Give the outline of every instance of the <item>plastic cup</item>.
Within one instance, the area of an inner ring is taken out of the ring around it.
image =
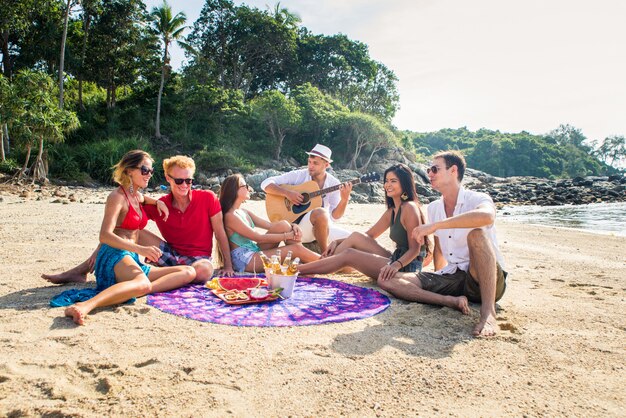
[[[297,274],[293,275],[284,275],[270,274],[268,281],[269,287],[272,289],[282,288],[283,289],[280,293],[282,297],[286,298],[290,298],[292,296],[295,285],[297,278]]]

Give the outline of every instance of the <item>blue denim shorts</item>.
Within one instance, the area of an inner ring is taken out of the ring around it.
[[[256,252],[247,248],[243,247],[239,247],[231,251],[231,259],[234,271],[240,272],[244,272],[248,264]]]

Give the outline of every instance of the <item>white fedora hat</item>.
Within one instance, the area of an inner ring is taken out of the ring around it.
[[[332,151],[327,146],[320,144],[316,144],[312,150],[306,153],[309,154],[307,155],[319,157],[325,160],[329,163],[332,163],[333,160],[331,159]]]

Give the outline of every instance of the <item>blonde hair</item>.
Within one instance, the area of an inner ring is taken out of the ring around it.
[[[123,187],[128,187],[130,184],[130,177],[127,171],[129,169],[139,168],[142,162],[147,159],[154,163],[154,161],[151,156],[147,152],[140,150],[133,150],[126,153],[117,164],[113,166],[112,180]]]
[[[194,174],[196,168],[195,163],[192,158],[186,156],[180,155],[176,155],[163,161],[163,165],[164,173],[169,175],[169,169],[175,166],[185,169],[191,169]]]

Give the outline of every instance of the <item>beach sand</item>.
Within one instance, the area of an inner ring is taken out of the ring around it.
[[[255,416],[626,416],[626,321],[624,317],[626,282],[626,238],[497,221],[500,244],[510,273],[507,292],[498,304],[499,335],[491,339],[473,339],[470,332],[479,315],[475,304],[469,317],[449,309],[395,300],[384,313],[362,320],[318,326],[277,328],[243,328],[199,322],[167,314],[147,305],[144,297],[133,304],[96,310],[80,328],[63,315],[63,308],[49,308],[50,297],[73,286],[49,285],[39,274],[59,272],[85,259],[96,245],[107,190],[61,189],[55,193],[31,191],[23,197],[0,190],[0,259],[0,416]],[[381,206],[350,204],[344,224],[363,231],[380,215]],[[370,288],[373,284],[361,275],[335,275],[340,280]],[[248,207],[264,214],[263,202],[249,202]]]

